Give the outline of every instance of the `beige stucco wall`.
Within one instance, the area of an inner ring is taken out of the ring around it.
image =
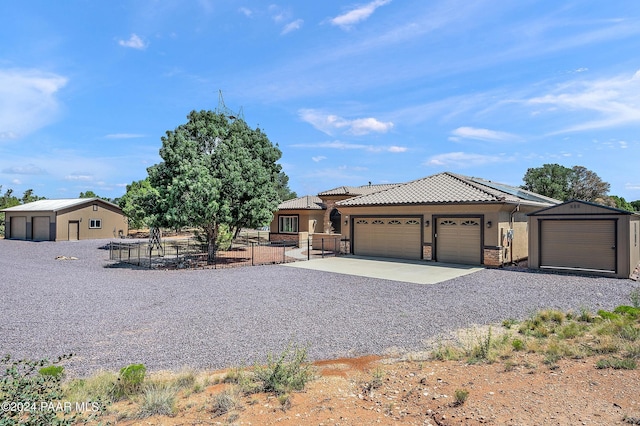
[[[276,213],[270,225],[270,233],[275,234],[279,234],[279,227],[278,225],[280,216],[298,216],[298,231],[312,233],[322,229],[322,225],[324,216],[324,210],[305,210],[302,209],[298,210],[283,210]]]
[[[88,239],[119,238],[121,232],[126,236],[128,232],[128,223],[126,217],[122,214],[120,210],[108,204],[96,200],[92,203],[79,208],[72,208],[59,211],[56,220],[56,241],[63,241],[69,239],[69,222],[79,221],[79,239],[83,240]],[[90,219],[99,219],[103,222],[101,228],[95,229],[89,229]],[[94,204],[98,208],[94,211]]]
[[[423,251],[425,260],[429,258],[432,251],[428,248],[433,244],[434,224],[434,217],[467,215],[480,218],[482,222],[483,244],[486,259],[488,252],[493,259],[493,266],[511,261],[511,255],[509,250],[513,250],[513,260],[515,261],[528,258],[528,227],[526,214],[540,209],[539,206],[530,206],[499,203],[494,204],[452,204],[430,205],[383,206],[359,207],[337,206],[347,223],[342,225],[342,238],[351,239],[352,217],[366,215],[391,215],[395,216],[410,215],[417,215],[422,216],[423,224],[423,246],[427,247]],[[509,247],[504,246],[504,236],[507,230],[513,228],[514,232],[514,237]]]
[[[630,258],[630,267],[631,273],[637,267],[639,266],[640,260],[640,217],[632,216],[629,222],[630,229],[629,236]]]

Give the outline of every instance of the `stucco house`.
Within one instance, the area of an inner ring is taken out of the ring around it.
[[[119,206],[98,198],[80,198],[76,199],[45,199],[1,210],[5,213],[5,239],[12,239],[42,241],[79,240],[90,239],[113,238],[128,234],[128,222]]]
[[[362,187],[341,187],[318,194],[324,207],[324,230],[327,231],[326,223],[347,242],[347,250],[353,254],[360,255],[423,260],[477,265],[498,266],[528,258],[528,237],[527,214],[560,203],[560,201],[512,186],[477,178],[444,172],[406,183],[389,185],[366,185]],[[279,209],[272,225],[272,231],[278,229],[273,226],[286,211]],[[318,211],[315,221],[320,217],[320,207],[313,207]]]

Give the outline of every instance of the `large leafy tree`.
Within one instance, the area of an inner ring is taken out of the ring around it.
[[[149,214],[156,210],[156,206],[159,194],[151,185],[147,177],[143,180],[135,181],[126,186],[126,193],[118,199],[118,205],[122,208],[123,212],[127,217],[129,222],[129,226],[134,229],[138,229],[149,226],[151,219]]]
[[[556,164],[545,164],[541,167],[537,168],[529,168],[523,178],[524,183],[523,188],[545,196],[565,201],[571,199],[577,199],[586,201],[597,202],[605,199],[610,188],[610,184],[603,181],[596,173],[581,166],[576,166],[569,168]]]
[[[243,119],[236,120],[220,113],[209,111],[192,111],[188,117],[188,122],[165,134],[159,154],[164,161],[147,169],[149,174],[149,183],[157,192],[157,200],[150,213],[152,225],[175,228],[190,226],[199,228],[208,243],[210,256],[214,252],[217,238],[221,230],[227,229],[235,231],[243,227],[257,227],[269,221],[279,202],[276,182],[282,167],[277,162],[281,156],[281,152],[260,129],[251,129]]]
[[[297,198],[297,193],[291,190],[288,185],[289,178],[282,170],[278,175],[276,183],[277,185],[277,189],[279,197],[282,201],[284,201],[292,199]]]
[[[27,189],[26,192],[25,190],[21,199],[22,204],[24,204],[44,199],[46,199],[46,197],[42,197],[34,194],[34,193],[33,189]]]
[[[640,200],[636,200],[629,203],[634,209],[635,211],[639,211],[640,213]]]
[[[523,178],[525,183],[522,187],[527,190],[549,197],[561,200],[566,200],[569,192],[569,181],[572,170],[558,164],[545,164],[541,167],[537,168],[529,168]]]

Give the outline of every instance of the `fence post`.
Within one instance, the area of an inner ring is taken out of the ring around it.
[[[138,250],[137,248],[138,254],[138,259],[137,266],[140,266],[140,254],[141,248],[139,242],[138,244]]]
[[[286,246],[283,241],[282,247],[283,251],[283,258],[282,256],[283,262],[281,263],[286,263],[286,254],[285,256],[286,250]]]
[[[251,242],[251,265],[254,266],[254,244],[255,246],[254,242]]]
[[[311,249],[310,238],[309,236],[307,239],[307,260],[310,260],[310,253]]]
[[[324,238],[322,238],[321,241],[321,257],[324,258]]]

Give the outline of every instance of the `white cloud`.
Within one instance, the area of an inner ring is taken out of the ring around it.
[[[104,136],[107,139],[124,139],[141,138],[146,136],[142,134],[124,133],[118,133],[114,134],[108,134]]]
[[[59,116],[60,106],[56,97],[57,92],[67,84],[68,79],[59,75],[35,69],[26,70],[22,69],[0,69],[0,141],[4,139],[18,139],[51,123]]]
[[[91,181],[95,178],[91,175],[87,174],[69,174],[64,177],[65,180],[70,181],[82,181],[84,182]]]
[[[22,181],[18,179],[15,179],[11,180],[11,182],[13,185],[21,185],[22,183]]]
[[[569,126],[554,133],[555,134],[615,127],[640,123],[640,105],[637,101],[640,97],[640,70],[630,77],[620,76],[596,80],[578,80],[561,85],[548,94],[532,98],[526,102],[530,105],[548,105],[554,114],[564,111],[574,114],[579,111],[597,115],[596,119],[585,120],[580,123]],[[544,111],[538,114],[544,116]]]
[[[331,24],[337,26],[347,29],[356,24],[368,18],[374,13],[376,9],[391,2],[391,0],[375,0],[367,4],[360,6],[330,20]]]
[[[122,39],[118,41],[119,45],[125,47],[141,50],[143,50],[149,45],[143,41],[139,36],[134,33],[133,33],[128,40],[122,40]]]
[[[640,190],[640,182],[638,183],[626,183],[625,185],[625,189],[630,190]]]
[[[501,162],[507,160],[511,161],[512,159],[501,156],[497,156],[457,152],[452,152],[432,156],[423,164],[429,166],[437,166],[456,167],[460,168],[483,165]]]
[[[407,150],[407,148],[406,147],[394,146],[390,146],[388,149],[389,152],[396,153],[406,152]]]
[[[372,117],[352,120],[345,119],[336,115],[323,113],[325,112],[310,109],[300,109],[299,115],[303,120],[309,123],[317,129],[329,135],[333,134],[335,130],[339,130],[344,129],[345,133],[356,135],[365,135],[372,132],[385,133],[393,127],[393,122],[382,122]]]
[[[324,142],[309,144],[294,144],[289,146],[296,148],[321,148],[345,150],[362,150],[370,152],[384,152],[399,153],[407,151],[407,147],[393,146],[378,146],[362,144],[356,144],[337,141],[333,141],[331,142]]]
[[[316,156],[312,157],[312,159],[314,162],[319,162],[328,158],[325,156]]]
[[[510,133],[491,130],[482,128],[464,127],[460,127],[451,132],[454,136],[453,140],[459,140],[459,138],[468,139],[472,139],[491,142],[494,141],[500,142],[507,141],[515,141],[521,139],[517,136]]]
[[[299,30],[302,26],[304,22],[302,19],[298,19],[286,25],[283,29],[281,33],[283,35],[289,33],[293,31]]]
[[[244,7],[242,7],[238,9],[240,13],[244,14],[246,17],[250,17],[253,15],[253,11],[251,9]]]
[[[28,164],[24,166],[16,166],[3,169],[2,172],[8,174],[16,174],[35,175],[46,174],[45,170],[33,164]]]

